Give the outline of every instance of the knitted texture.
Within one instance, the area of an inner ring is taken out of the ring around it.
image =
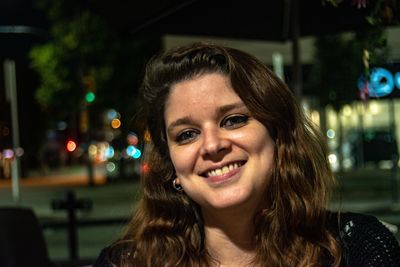
[[[340,221],[339,230],[341,241],[343,245],[344,253],[343,266],[356,267],[400,267],[400,250],[398,242],[390,231],[380,222],[373,216],[351,213],[340,214]]]

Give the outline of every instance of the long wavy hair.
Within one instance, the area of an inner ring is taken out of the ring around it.
[[[339,266],[341,258],[341,247],[328,226],[326,205],[334,179],[327,158],[325,143],[319,132],[307,118],[289,88],[263,64],[251,55],[232,48],[203,43],[196,43],[167,51],[155,57],[148,63],[141,91],[143,107],[140,118],[144,120],[144,127],[151,133],[152,143],[147,145],[146,160],[149,165],[149,172],[142,177],[142,194],[134,215],[121,239],[113,246],[115,255],[111,258],[117,258],[116,266],[185,266],[198,267],[219,265],[217,261],[210,256],[205,245],[205,237],[202,216],[199,206],[184,193],[177,192],[171,184],[175,176],[174,167],[169,156],[164,123],[164,108],[171,86],[179,82],[197,77],[202,74],[217,73],[225,75],[230,79],[233,89],[242,100],[256,119],[260,121],[268,130],[275,143],[273,168],[269,184],[263,198],[265,208],[259,211],[254,217],[256,253],[255,263],[259,266]]]

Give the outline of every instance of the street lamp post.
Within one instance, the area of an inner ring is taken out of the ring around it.
[[[20,147],[19,132],[18,109],[17,91],[16,76],[15,65],[15,61],[10,59],[6,59],[3,64],[4,68],[4,76],[7,100],[10,101],[12,122],[12,137],[13,143],[14,159],[12,162],[12,193],[13,199],[16,203],[20,203],[20,192],[19,188],[20,172],[20,161],[18,153],[16,153]],[[46,31],[40,28],[22,25],[5,25],[0,27],[0,34],[28,34],[36,36],[45,36],[47,35]]]
[[[12,130],[12,138],[13,144],[14,158],[11,163],[12,169],[11,175],[12,181],[12,192],[13,200],[18,204],[20,200],[19,179],[20,181],[20,159],[16,152],[20,146],[19,135],[18,112],[17,89],[16,82],[15,65],[15,61],[8,59],[4,61],[4,76],[7,100],[10,101],[11,108]]]

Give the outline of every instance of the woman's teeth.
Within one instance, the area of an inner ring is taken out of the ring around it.
[[[225,174],[231,171],[240,167],[242,165],[238,163],[233,163],[231,164],[230,164],[221,168],[215,169],[207,172],[207,177],[209,177],[221,175]]]

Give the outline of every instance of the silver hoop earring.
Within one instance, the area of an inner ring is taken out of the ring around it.
[[[173,188],[177,191],[179,192],[183,191],[183,187],[179,184],[177,182],[177,178],[175,178],[172,183],[173,184]]]

